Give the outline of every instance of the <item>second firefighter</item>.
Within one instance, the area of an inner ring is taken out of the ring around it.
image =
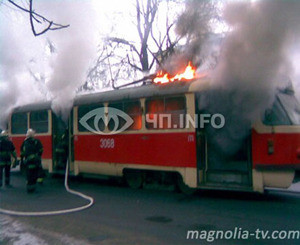
[[[27,192],[31,192],[35,191],[36,183],[39,176],[39,173],[41,169],[41,158],[43,151],[43,147],[40,141],[40,140],[35,138],[35,131],[32,129],[28,129],[26,136],[26,138],[22,144],[21,149],[21,160],[24,164],[26,168],[27,182]]]

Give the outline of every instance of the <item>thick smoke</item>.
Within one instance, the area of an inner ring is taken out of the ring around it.
[[[292,61],[293,71],[291,77],[291,79],[294,83],[294,88],[298,101],[300,101],[300,48],[298,44],[298,48],[295,44],[290,50],[290,53]],[[295,41],[297,44],[300,43],[299,37],[297,41]]]
[[[211,134],[212,144],[217,144],[223,153],[232,154],[238,150],[242,141],[250,132],[250,125],[261,118],[265,110],[271,106],[275,97],[276,89],[283,85],[284,80],[279,78],[283,75],[288,76],[292,75],[293,69],[289,50],[291,45],[295,45],[295,40],[298,40],[300,27],[300,1],[276,1],[266,0],[257,2],[240,2],[231,4],[227,6],[224,13],[224,17],[227,22],[232,28],[223,46],[219,64],[212,74],[213,87],[211,92],[200,101],[200,107],[205,106],[208,111],[222,113],[226,119],[226,127],[219,131],[212,130]]]
[[[60,23],[67,23],[71,25],[67,29],[48,34],[49,38],[57,48],[57,54],[52,57],[51,67],[52,71],[47,86],[52,102],[52,108],[54,112],[66,120],[73,103],[76,91],[85,81],[86,73],[91,62],[96,54],[96,37],[97,31],[94,25],[95,14],[91,5],[91,3],[79,1],[65,2],[51,3],[51,11],[46,11]],[[42,6],[47,10],[49,6],[43,4]]]
[[[6,6],[1,6],[0,19],[1,36],[0,49],[1,54],[0,65],[0,128],[6,128],[7,119],[13,107],[43,100],[51,100],[53,110],[59,115],[66,119],[72,106],[75,93],[79,86],[85,82],[85,77],[90,61],[96,53],[96,38],[97,30],[95,26],[95,16],[91,2],[79,1],[39,1],[37,0],[34,7],[36,11],[49,19],[62,24],[70,24],[70,28],[54,31],[50,31],[38,37],[34,37],[30,28],[29,19],[27,14],[18,10],[4,12]],[[51,53],[45,48],[49,42],[55,47],[55,53]],[[41,31],[41,27],[37,24],[36,28]],[[37,82],[36,78],[45,77]]]
[[[184,47],[189,47],[183,49],[179,47],[176,48],[175,52],[166,59],[160,68],[172,75],[176,75],[176,74],[184,71],[186,66],[190,62],[192,62],[193,66],[198,67],[203,63],[203,58],[199,55],[203,49],[203,40],[207,39],[207,34],[212,31],[212,27],[210,21],[217,16],[217,9],[215,5],[215,1],[197,0],[188,0],[186,2],[184,11],[179,16],[176,22],[176,28],[175,30],[177,35],[182,38],[181,42],[185,42]]]
[[[1,100],[0,109],[1,117],[0,128],[5,128],[5,123],[7,119],[9,112],[9,104],[15,104],[17,99],[14,95],[16,90],[17,80],[16,76],[21,65],[19,62],[17,55],[20,51],[16,50],[13,52],[2,52],[5,50],[11,50],[12,44],[7,41],[0,42],[1,58],[1,71],[0,96]],[[4,29],[2,25],[1,31],[5,30]]]
[[[26,103],[34,102],[38,100],[42,100],[44,97],[40,90],[40,88],[36,86],[35,82],[30,75],[28,71],[34,69],[36,65],[35,60],[38,54],[38,53],[42,51],[41,39],[35,39],[28,35],[31,29],[22,27],[24,19],[17,14],[7,12],[4,16],[2,11],[0,18],[0,33],[1,37],[0,48],[0,102],[0,128],[6,128],[7,119],[13,107]]]
[[[215,130],[207,127],[209,145],[219,153],[220,158],[236,153],[241,147],[244,141],[250,133],[251,125],[262,118],[264,111],[272,106],[278,88],[286,86],[287,77],[294,80],[294,87],[300,90],[299,79],[299,65],[300,1],[292,0],[288,1],[280,0],[263,0],[261,1],[234,1],[224,6],[223,17],[229,27],[229,31],[222,43],[220,54],[216,68],[211,71],[211,90],[204,92],[199,92],[199,103],[198,107],[202,112],[211,113],[220,113],[225,116],[226,126],[222,129]],[[181,54],[166,65],[170,71],[178,69],[183,61],[190,60],[197,66],[203,65],[203,58],[206,36],[212,26],[213,21],[217,16],[217,1],[199,1],[191,0],[187,2],[186,9],[180,17],[177,24],[177,33],[187,39],[187,47]]]

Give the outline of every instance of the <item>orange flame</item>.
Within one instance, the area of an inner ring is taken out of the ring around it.
[[[189,63],[185,69],[186,70],[182,73],[174,75],[176,76],[170,77],[170,74],[166,73],[161,72],[163,71],[158,72],[156,77],[154,78],[153,82],[159,84],[159,83],[161,84],[178,81],[187,80],[191,80],[195,78],[196,69],[191,65],[191,62],[189,62]]]

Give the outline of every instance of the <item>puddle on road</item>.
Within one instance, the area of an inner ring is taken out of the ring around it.
[[[167,223],[172,222],[172,219],[168,217],[164,216],[152,216],[145,218],[145,219],[152,222],[164,223]]]

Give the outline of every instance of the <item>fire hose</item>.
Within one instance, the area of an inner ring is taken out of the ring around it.
[[[16,211],[0,208],[0,213],[9,215],[18,216],[44,216],[59,215],[64,214],[81,211],[90,207],[94,204],[94,199],[91,197],[79,192],[73,190],[69,188],[68,183],[69,161],[67,161],[65,173],[65,177],[64,184],[66,191],[74,195],[76,195],[84,199],[89,201],[89,203],[83,206],[78,207],[69,209],[58,210],[50,211],[34,212]]]

